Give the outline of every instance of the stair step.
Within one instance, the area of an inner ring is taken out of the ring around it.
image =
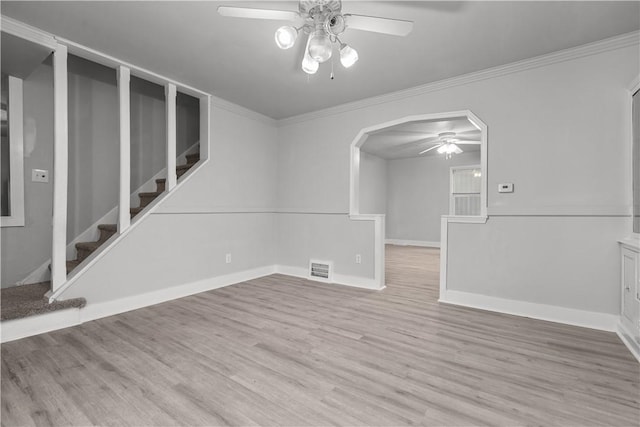
[[[73,259],[75,260],[70,260],[66,261],[66,266],[67,274],[68,274],[73,270],[82,262],[77,259]],[[51,270],[51,264],[49,264],[48,268],[50,272]]]
[[[188,163],[195,163],[199,161],[200,159],[200,153],[193,153],[195,154],[190,154],[186,155],[187,164]]]
[[[24,285],[1,289],[0,294],[1,308],[0,312],[2,321],[11,320],[42,314],[53,311],[71,308],[81,308],[85,306],[86,302],[85,298],[78,298],[61,301],[56,301],[50,304],[44,294],[52,288],[50,282],[44,282],[40,283]]]
[[[84,242],[76,243],[77,258],[81,263],[85,259],[99,247],[100,247],[103,242],[97,241],[95,242]]]
[[[117,224],[99,224],[98,227],[99,230],[102,230],[116,232],[117,230]]]
[[[166,188],[166,179],[164,178],[160,178],[162,179],[156,179],[156,192],[164,192]]]
[[[188,163],[186,164],[180,165],[176,167],[176,171],[178,179],[180,177],[190,169],[195,163]]]
[[[100,242],[104,242],[107,240],[117,232],[117,224],[99,224],[98,228],[100,232],[100,236],[99,240]]]
[[[142,192],[138,194],[138,195],[140,199],[140,206],[144,208],[145,207],[161,194],[161,192]]]
[[[130,208],[130,212],[131,218],[135,217],[138,214],[145,208],[142,207],[133,207],[135,208]]]
[[[71,273],[71,271],[75,269],[75,268],[82,262],[76,259],[74,260],[72,260],[66,261],[66,266],[67,274]]]

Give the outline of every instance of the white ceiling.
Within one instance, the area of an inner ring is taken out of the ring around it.
[[[403,38],[347,29],[342,39],[359,51],[360,61],[347,71],[336,60],[334,81],[329,79],[331,63],[322,64],[317,74],[308,78],[299,68],[304,45],[299,41],[295,47],[284,52],[275,46],[273,35],[282,22],[220,17],[215,10],[220,5],[296,10],[298,2],[284,1],[241,2],[237,1],[207,1],[69,2],[45,1],[12,2],[3,0],[0,5],[3,14],[172,78],[276,119],[287,117],[411,87],[520,60],[638,30],[640,26],[640,1],[497,2],[345,1],[342,12],[414,20],[414,32]]]
[[[424,156],[445,156],[435,149],[423,154],[418,154],[422,151],[439,144],[438,134],[445,132],[454,132],[462,142],[456,143],[464,152],[479,152],[481,133],[466,117],[443,120],[421,121],[402,124],[370,133],[360,150],[384,159],[397,159]],[[478,141],[478,143],[465,143],[465,141]]]

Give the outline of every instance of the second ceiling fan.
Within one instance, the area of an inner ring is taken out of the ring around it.
[[[289,25],[278,28],[275,33],[275,43],[282,49],[289,49],[294,45],[298,36],[301,32],[308,35],[304,56],[302,62],[302,70],[308,74],[316,74],[320,64],[331,58],[335,42],[339,47],[341,64],[346,68],[351,67],[358,59],[358,52],[339,38],[348,29],[367,31],[398,36],[405,36],[409,34],[414,26],[412,21],[342,13],[342,0],[299,0],[298,12],[278,10],[246,8],[230,6],[219,6],[218,13],[223,16],[230,17],[290,21],[303,21],[299,27]]]

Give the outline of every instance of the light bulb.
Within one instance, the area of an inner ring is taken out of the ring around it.
[[[311,38],[311,34],[307,40],[305,51],[302,62],[302,69],[305,73],[310,74],[314,74],[318,71],[319,63],[312,58],[309,54],[309,46]]]
[[[346,68],[350,67],[358,61],[358,55],[357,51],[346,44],[342,44],[340,51],[340,60],[342,65]]]
[[[291,26],[282,26],[276,30],[275,35],[275,41],[277,45],[280,49],[288,49],[292,47],[295,43],[297,36],[298,30]]]
[[[303,58],[302,65],[302,69],[305,73],[310,74],[314,74],[318,71],[319,67],[319,63],[312,58],[307,54],[305,54]]]
[[[310,38],[309,43],[308,52],[312,59],[313,59],[319,63],[322,63],[328,60],[332,55],[332,44],[327,33],[323,30],[316,30]]]
[[[441,154],[445,153],[447,150],[447,144],[442,144],[437,150],[438,153]]]

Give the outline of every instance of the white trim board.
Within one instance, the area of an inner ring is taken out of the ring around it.
[[[275,265],[275,273],[300,278],[314,282],[331,285],[334,284],[371,290],[381,290],[385,288],[385,286],[380,287],[378,281],[372,278],[366,278],[333,273],[333,281],[331,282],[316,280],[309,278],[308,270],[304,268],[291,266],[279,265]]]
[[[616,332],[621,340],[627,347],[635,358],[640,364],[640,344],[632,338],[632,336],[620,321],[617,326]]]
[[[406,246],[431,247],[429,248],[440,248],[440,242],[434,241],[409,240],[400,239],[385,239],[385,244],[393,245]]]
[[[118,219],[119,206],[116,206],[79,234],[66,246],[66,256],[68,260],[73,259],[76,255],[76,249],[75,244],[81,242],[95,241],[99,238],[100,232],[97,225],[116,223]],[[51,275],[48,267],[51,263],[51,259],[49,258],[16,284],[21,285],[43,282],[50,280]],[[130,195],[130,205],[133,206],[138,200],[138,194],[142,192],[151,192],[155,191],[156,179],[166,177],[166,167],[165,167],[144,183]],[[197,152],[198,142],[189,147],[177,157],[177,162],[181,164],[186,161],[186,155]]]
[[[567,61],[640,44],[640,31],[635,31],[629,33],[613,37],[576,47],[558,51],[512,63],[437,81],[414,87],[324,109],[289,117],[276,121],[279,128],[307,121],[326,117],[408,98],[453,87],[461,86],[489,79],[512,74]]]
[[[209,158],[205,158],[200,160],[182,176],[180,180],[174,188],[174,191],[170,193],[166,191],[151,202],[146,208],[146,210],[137,215],[129,227],[120,234],[113,235],[107,243],[104,250],[99,250],[91,254],[86,265],[79,269],[74,270],[73,274],[68,279],[59,289],[46,295],[50,301],[56,300],[80,277],[94,264],[111,250],[105,250],[117,244],[129,233],[142,222],[145,218],[153,213],[167,200],[175,193],[175,189],[179,188],[189,181],[194,174],[203,166],[209,162]]]
[[[270,275],[275,273],[275,266],[266,266],[253,269],[198,281],[142,294],[96,304],[88,303],[83,309],[67,309],[30,317],[2,322],[0,328],[1,342],[3,343],[77,325],[94,320],[181,298],[203,292]]]
[[[446,290],[440,294],[439,302],[449,304],[530,318],[611,332],[616,332],[619,316],[612,314],[587,311],[557,306],[494,297],[471,293],[452,290]]]
[[[88,303],[83,309],[67,309],[21,319],[0,322],[0,339],[2,343],[78,325],[90,321],[150,306],[223,287],[244,282],[278,273],[286,275],[308,279],[306,268],[275,265],[271,265],[201,280],[185,284],[110,301],[94,304]],[[372,290],[382,290],[374,279],[335,274],[333,284],[343,285]]]
[[[20,319],[4,321],[0,322],[0,342],[4,343],[65,328],[82,324],[80,312],[79,308],[70,308]]]

